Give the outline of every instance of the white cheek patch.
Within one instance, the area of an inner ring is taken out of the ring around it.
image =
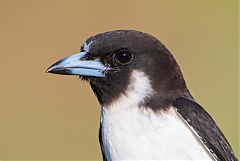
[[[154,91],[151,86],[150,81],[146,74],[144,72],[136,70],[134,70],[131,75],[129,84],[126,91],[125,90],[124,94],[121,94],[120,97],[108,106],[109,109],[114,108],[129,108],[133,106],[137,106],[138,104],[143,103],[145,98],[152,96],[154,93]]]

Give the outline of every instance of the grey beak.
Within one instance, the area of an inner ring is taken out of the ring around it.
[[[59,74],[66,75],[76,75],[87,76],[100,77],[104,77],[107,70],[111,70],[111,68],[104,66],[98,59],[94,60],[81,60],[86,54],[86,52],[81,52],[79,53],[78,53],[60,60],[49,67],[46,72],[49,73]]]

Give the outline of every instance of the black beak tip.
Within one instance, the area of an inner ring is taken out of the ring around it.
[[[44,72],[47,73],[52,73],[52,71],[48,69]]]
[[[45,72],[46,73],[53,73],[54,69],[53,68],[52,69],[53,65],[49,67],[48,67]]]
[[[56,68],[56,66],[63,62],[65,59],[61,59],[63,60],[60,60],[53,64],[49,67],[47,68],[46,73],[48,73],[59,74],[58,70],[59,72],[59,68]]]
[[[60,68],[58,68],[54,65],[56,65],[56,63],[54,64],[47,68],[48,69],[44,72],[47,73],[58,74],[62,74],[60,73],[64,70]]]
[[[45,73],[50,73],[50,71],[48,67],[46,71],[45,69]]]
[[[71,72],[71,70],[66,68],[53,68],[51,65],[46,71],[45,73],[57,74],[64,75],[72,75]]]

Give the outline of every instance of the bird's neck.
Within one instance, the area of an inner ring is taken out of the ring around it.
[[[141,105],[145,107],[150,108],[155,111],[158,111],[164,109],[166,110],[169,106],[171,106],[174,100],[180,97],[184,97],[190,99],[192,99],[191,95],[186,87],[185,83],[183,79],[178,80],[173,77],[170,82],[168,79],[166,83],[159,79],[155,80],[152,75],[147,75],[146,72],[139,70],[133,70],[127,78],[115,78],[112,84],[108,84],[108,82],[105,82],[105,79],[102,79],[100,84],[94,81],[94,79],[90,82],[91,86],[99,101],[102,106],[109,108],[112,106],[127,106],[125,107]],[[127,82],[127,84],[121,84],[121,82]],[[121,81],[118,80],[121,79]],[[123,80],[127,79],[129,80]],[[177,73],[180,74],[182,73]]]

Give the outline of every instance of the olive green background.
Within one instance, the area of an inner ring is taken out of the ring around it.
[[[149,33],[157,37],[168,47],[179,63],[189,88],[194,97],[213,117],[239,156],[239,133],[238,74],[238,44],[238,1],[234,0],[125,0],[118,1],[110,0],[97,0],[93,1],[81,0],[0,0],[0,159],[35,159],[84,160],[89,159],[94,160],[101,159],[98,141],[98,133],[100,109],[97,101],[88,84],[82,82],[75,77],[46,74],[45,69],[59,59],[79,51],[81,43],[90,36],[101,32],[118,29],[134,29]]]

